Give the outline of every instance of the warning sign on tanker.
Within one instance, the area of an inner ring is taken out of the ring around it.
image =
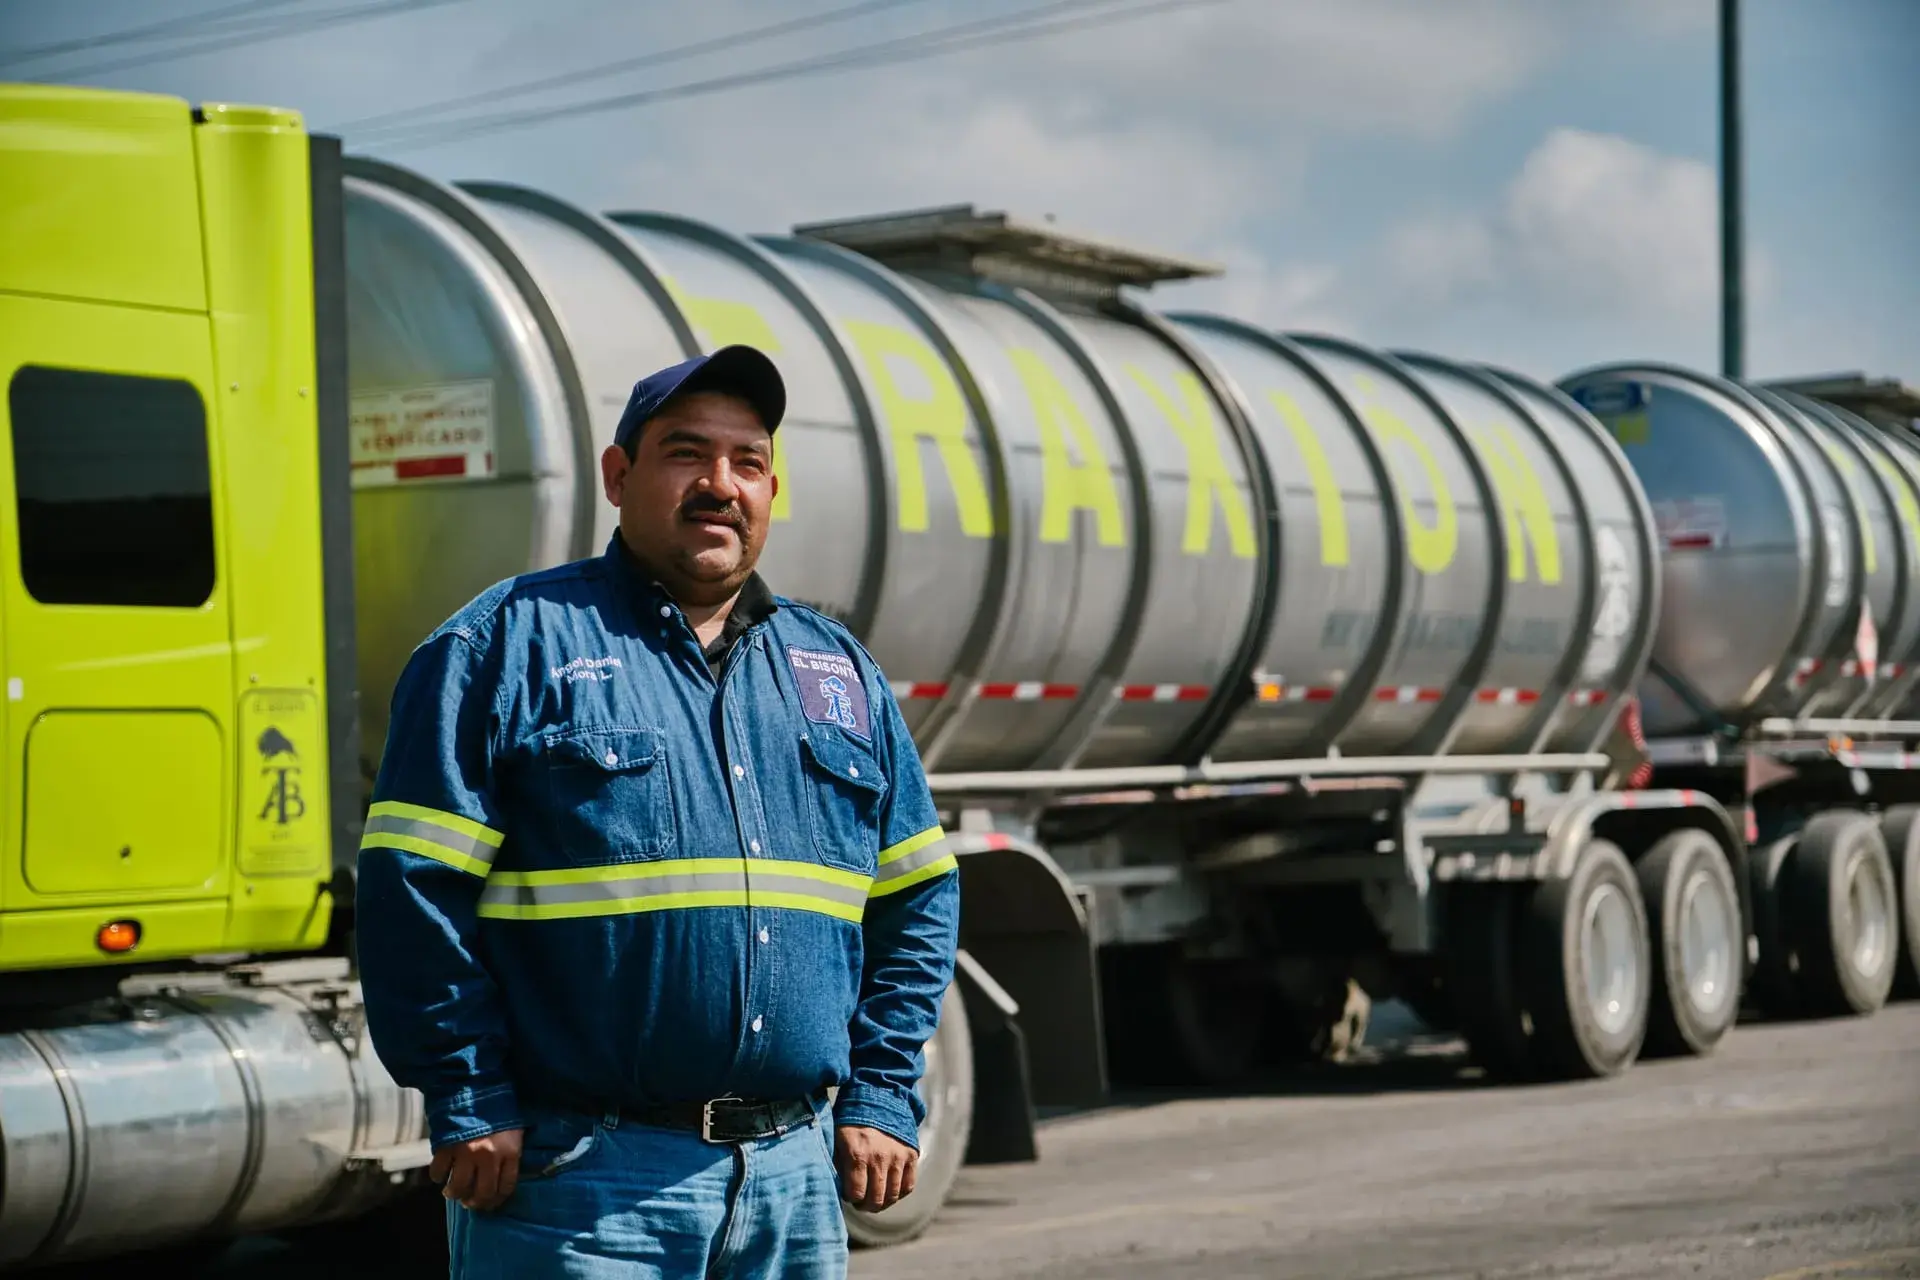
[[[1715,494],[1660,501],[1652,504],[1656,528],[1665,547],[1669,550],[1713,550],[1725,544],[1728,526],[1724,500]]]
[[[353,484],[356,488],[428,481],[491,478],[495,470],[493,383],[487,379],[424,386],[367,391],[351,396],[350,429]]]

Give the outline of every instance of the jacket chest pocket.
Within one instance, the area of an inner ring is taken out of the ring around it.
[[[677,825],[664,734],[657,729],[598,727],[552,732],[542,738],[542,757],[551,825],[559,845],[549,855],[565,865],[586,866],[661,858],[671,853],[677,842]]]
[[[868,875],[877,873],[881,806],[889,785],[873,754],[830,734],[803,734],[800,739],[806,802],[814,853],[827,865]]]

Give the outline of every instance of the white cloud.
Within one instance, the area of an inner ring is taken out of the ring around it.
[[[1612,135],[1562,128],[1546,134],[1491,203],[1479,210],[1438,212],[1405,222],[1387,234],[1361,288],[1363,314],[1374,330],[1547,370],[1601,353],[1660,355],[1695,363],[1711,361],[1718,330],[1719,258],[1717,179],[1712,166]],[[1748,244],[1749,304],[1763,308],[1772,294],[1774,273],[1764,248]]]

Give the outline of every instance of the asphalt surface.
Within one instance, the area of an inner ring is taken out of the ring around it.
[[[1414,1277],[1747,1280],[1920,1280],[1920,1005],[1902,1004],[1864,1020],[1740,1027],[1709,1060],[1642,1061],[1616,1081],[1525,1087],[1484,1085],[1464,1063],[1458,1047],[1382,1010],[1362,1062],[1277,1077],[1232,1098],[1133,1094],[1102,1110],[1047,1121],[1038,1165],[967,1169],[939,1221],[915,1243],[855,1256],[852,1280],[1148,1279],[1410,1280]],[[347,1238],[243,1241],[215,1263],[168,1267],[166,1274],[241,1280],[444,1276],[444,1263],[386,1222]],[[67,1274],[100,1276],[98,1263]]]
[[[1615,1081],[1533,1087],[1487,1086],[1465,1075],[1455,1045],[1390,1036],[1385,1060],[1276,1081],[1265,1095],[1222,1099],[1147,1099],[1048,1125],[1039,1165],[965,1170],[947,1210],[921,1241],[856,1258],[855,1280],[1243,1277],[1358,1280],[1679,1277],[1713,1280],[1920,1277],[1920,1005],[1896,1005],[1869,1020],[1739,1028],[1710,1059],[1641,1062]]]

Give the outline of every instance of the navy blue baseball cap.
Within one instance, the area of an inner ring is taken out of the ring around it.
[[[785,413],[786,395],[783,378],[770,358],[753,346],[733,344],[658,371],[636,383],[614,433],[614,443],[630,452],[643,426],[678,396],[699,391],[721,392],[736,395],[747,401],[770,433],[777,429]]]

